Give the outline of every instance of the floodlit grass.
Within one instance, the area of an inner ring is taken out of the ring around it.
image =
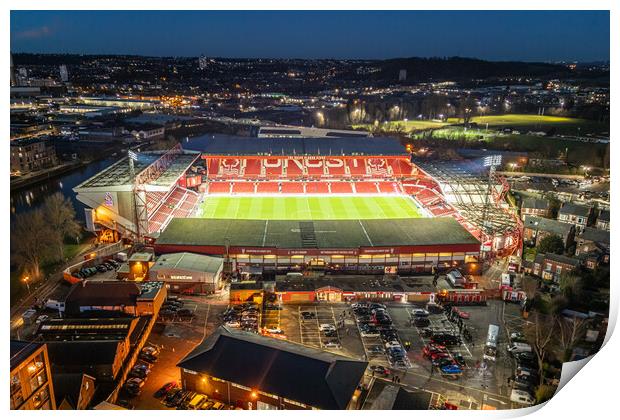
[[[434,129],[443,127],[449,123],[445,122],[428,120],[410,120],[406,121],[403,120],[399,121],[392,121],[379,124],[378,129],[388,132],[396,132],[400,131],[406,133],[423,130]],[[372,131],[375,126],[372,124],[363,124],[361,125],[353,125],[353,129],[362,129]]]
[[[561,134],[578,135],[597,134],[609,131],[609,126],[595,121],[573,118],[543,115],[517,114],[500,115],[480,116],[472,118],[471,122],[476,123],[480,126],[486,126],[488,123],[488,128],[495,128],[508,127],[517,129],[538,130],[545,131],[554,128]],[[447,121],[452,124],[462,123],[463,119],[451,118]]]
[[[264,220],[333,220],[411,218],[424,217],[421,212],[410,198],[403,196],[314,196],[309,197],[297,196],[206,196],[204,201],[196,217],[209,218],[255,219]]]

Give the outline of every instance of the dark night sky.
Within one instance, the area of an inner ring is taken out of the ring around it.
[[[529,12],[499,11],[480,12],[472,11],[436,12],[432,11],[356,12],[294,12],[136,11],[67,12],[63,11],[11,11],[11,51],[17,52],[93,53],[98,54],[132,54],[162,56],[196,56],[201,54],[218,57],[321,58],[383,58],[421,56],[458,56],[497,60],[547,61],[565,60],[592,61],[609,59],[609,13],[605,11],[533,11]]]

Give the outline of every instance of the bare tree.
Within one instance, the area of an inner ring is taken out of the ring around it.
[[[54,245],[56,256],[55,260],[64,259],[64,239],[68,237],[75,238],[79,236],[81,232],[81,228],[75,217],[75,211],[72,204],[69,199],[65,197],[60,193],[55,193],[47,198],[44,203],[42,208],[44,217],[52,232],[50,239]]]
[[[558,316],[557,319],[557,323],[559,330],[559,342],[563,350],[563,361],[568,361],[572,352],[574,346],[583,336],[586,330],[588,323],[586,319],[580,318],[574,316],[570,318],[562,316]]]
[[[11,247],[12,263],[16,264],[23,275],[27,275],[33,280],[38,280],[41,276],[40,266],[50,251],[52,231],[46,222],[42,210],[38,209],[33,211],[17,215],[11,229]]]
[[[524,331],[529,343],[531,343],[535,354],[536,354],[538,362],[540,385],[544,384],[544,372],[543,365],[544,361],[548,355],[551,344],[556,333],[556,315],[546,316],[535,310],[532,323],[527,325]]]

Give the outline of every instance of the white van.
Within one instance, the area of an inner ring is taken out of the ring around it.
[[[521,342],[513,342],[512,345],[507,345],[507,351],[513,354],[517,353],[532,352],[532,348],[529,344]]]
[[[525,405],[532,405],[536,402],[535,401],[534,397],[528,392],[523,390],[513,389],[510,398],[511,402],[513,402]]]

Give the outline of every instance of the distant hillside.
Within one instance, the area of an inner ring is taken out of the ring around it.
[[[555,77],[568,74],[570,72],[565,66],[561,65],[542,63],[514,62],[505,61],[501,62],[495,62],[476,59],[456,57],[444,58],[399,58],[386,60],[381,63],[382,71],[374,74],[377,79],[386,80],[398,80],[399,71],[403,69],[407,70],[407,81],[445,80],[480,79],[498,77],[516,76],[535,77]]]

